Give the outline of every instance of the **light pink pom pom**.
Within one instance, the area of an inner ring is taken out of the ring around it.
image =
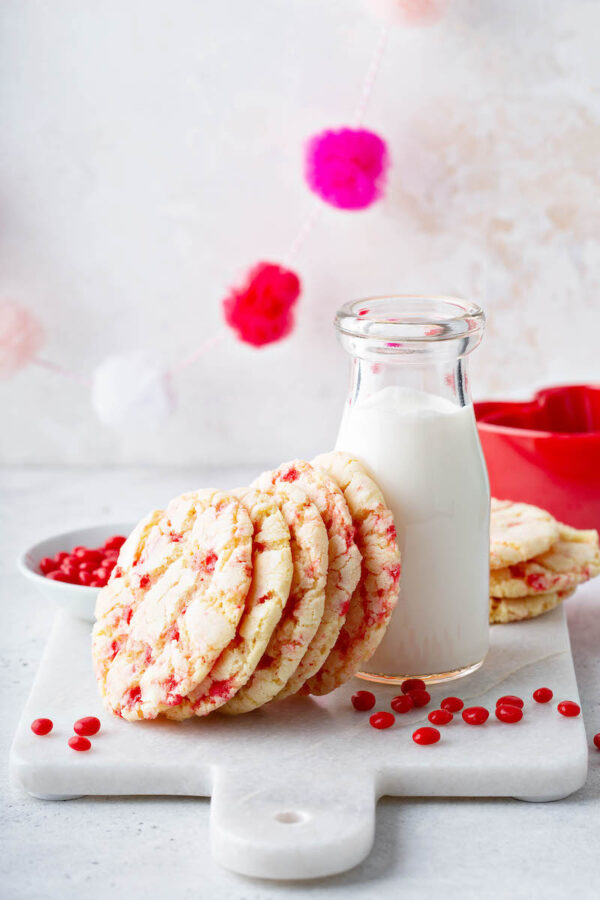
[[[443,18],[450,0],[369,0],[369,4],[377,16],[390,22],[410,26],[426,26],[434,24]]]
[[[32,313],[25,307],[11,301],[0,300],[0,376],[7,377],[13,374],[28,363],[40,349],[43,338],[43,331],[40,324]]]
[[[387,147],[384,140],[376,134],[364,129],[343,128],[337,131],[326,131],[311,138],[307,146],[306,159],[306,178],[310,188],[327,203],[340,209],[359,210],[369,207],[382,195],[388,161]]]

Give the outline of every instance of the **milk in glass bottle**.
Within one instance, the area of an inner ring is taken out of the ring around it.
[[[394,296],[351,302],[340,309],[335,320],[339,339],[352,358],[351,384],[335,449],[349,452],[364,462],[377,480],[394,515],[402,561],[399,599],[382,641],[360,675],[371,680],[396,683],[407,677],[419,677],[430,682],[449,680],[472,672],[481,665],[488,648],[489,562],[489,486],[469,391],[468,356],[481,340],[486,319],[478,305],[453,298]]]

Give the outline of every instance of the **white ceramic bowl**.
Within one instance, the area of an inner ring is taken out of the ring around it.
[[[94,611],[98,588],[71,584],[50,579],[42,575],[39,570],[39,562],[44,557],[54,557],[60,550],[69,552],[77,545],[92,547],[99,547],[112,535],[129,535],[136,523],[128,522],[121,522],[88,527],[61,533],[36,543],[21,554],[17,561],[18,568],[25,577],[35,584],[42,594],[78,617],[91,622],[95,620]]]

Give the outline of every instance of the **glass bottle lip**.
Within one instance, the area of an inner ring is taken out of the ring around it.
[[[485,315],[481,307],[470,301],[451,296],[389,295],[351,301],[343,305],[336,314],[335,325],[340,335],[356,339],[364,339],[372,345],[381,343],[380,350],[390,352],[418,344],[430,344],[443,341],[467,339],[470,350],[480,342],[485,326]]]

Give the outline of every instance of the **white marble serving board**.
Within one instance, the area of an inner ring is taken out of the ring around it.
[[[492,646],[482,670],[463,680],[431,688],[432,705],[396,718],[396,726],[380,732],[368,726],[369,713],[356,713],[349,700],[356,688],[373,689],[379,701],[374,709],[386,709],[396,690],[355,680],[327,697],[316,699],[293,698],[241,717],[212,716],[183,723],[156,721],[131,724],[105,713],[99,701],[90,660],[89,625],[63,611],[58,613],[31,693],[21,719],[11,753],[12,774],[27,792],[46,799],[68,799],[84,795],[132,795],[145,794],[211,796],[211,839],[213,855],[222,865],[243,874],[272,878],[309,878],[337,873],[358,864],[369,852],[373,844],[376,801],[380,796],[505,796],[528,800],[555,800],[569,795],[584,783],[587,771],[587,749],[583,720],[560,717],[555,706],[560,699],[579,700],[563,609],[529,622],[492,628]],[[458,694],[469,704],[486,705],[493,714],[483,727],[467,726],[457,714],[436,745],[421,748],[410,739],[413,731],[444,696]],[[99,715],[103,724],[90,752],[77,754],[66,745],[74,721],[84,715]],[[524,720],[516,725],[500,724],[493,715],[496,697],[514,692],[526,699]],[[54,732],[42,739],[31,734],[30,721],[42,715],[54,719]],[[531,701],[532,691],[543,684],[555,690],[554,702],[542,706]]]

